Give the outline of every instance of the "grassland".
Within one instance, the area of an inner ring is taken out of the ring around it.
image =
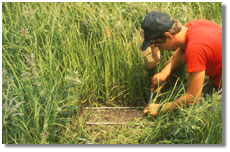
[[[87,106],[145,106],[149,97],[149,85],[152,74],[160,71],[167,62],[172,53],[168,52],[161,53],[161,62],[153,71],[148,72],[145,66],[139,50],[142,41],[140,37],[140,25],[146,13],[155,10],[169,13],[184,24],[189,21],[201,18],[211,20],[222,26],[222,3],[217,3],[10,3],[4,2],[2,6],[2,112],[2,143],[7,144],[98,144],[206,144],[222,144],[222,96],[215,94],[205,94],[200,105],[195,105],[188,108],[165,114],[160,114],[157,118],[153,118],[137,127],[134,122],[124,126],[111,126],[107,128],[109,132],[99,127],[89,130],[85,125],[85,121],[81,114],[82,107]],[[182,66],[168,82],[168,89],[159,96],[158,102],[165,102],[178,98],[185,90],[185,83],[188,76]]]

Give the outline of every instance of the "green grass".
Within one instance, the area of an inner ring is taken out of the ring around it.
[[[139,50],[142,41],[140,37],[140,25],[146,13],[155,10],[169,13],[184,24],[189,21],[201,18],[211,20],[222,26],[222,3],[217,3],[9,3],[3,2],[2,7],[2,93],[2,143],[7,144],[67,144],[71,143],[78,144],[89,143],[148,144],[179,143],[222,144],[222,97],[208,95],[204,98],[201,106],[195,105],[187,109],[181,109],[174,113],[170,112],[149,120],[154,121],[154,125],[143,124],[138,128],[132,123],[124,127],[115,126],[110,130],[116,130],[110,133],[108,132],[102,137],[99,130],[92,133],[88,132],[80,112],[84,106],[145,106],[149,97],[149,85],[152,75],[147,72]],[[167,102],[176,98],[185,91],[184,83],[188,79],[183,66],[181,67],[168,82],[168,90],[159,94],[158,102]],[[167,62],[172,53],[164,51],[161,55],[161,62],[151,73],[159,72]],[[110,33],[110,38],[106,37],[106,26]]]

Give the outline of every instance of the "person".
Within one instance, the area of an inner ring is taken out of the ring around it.
[[[202,90],[204,85],[205,77],[207,75],[215,87],[222,88],[222,27],[217,24],[207,20],[196,20],[188,22],[184,27],[180,22],[173,19],[170,15],[161,12],[153,11],[146,15],[141,25],[143,33],[144,40],[141,46],[141,50],[143,51],[150,47],[158,47],[160,51],[169,50],[174,52],[167,65],[158,73],[153,76],[150,88],[155,89],[165,82],[168,77],[170,76],[171,72],[181,65],[181,64],[186,63],[186,68],[188,75],[188,82],[187,86],[186,93],[174,101],[162,104],[156,104],[154,103],[148,104],[144,110],[144,114],[148,113],[153,116],[157,116],[161,112],[166,112],[171,109],[174,110],[180,107],[187,107],[191,104],[199,102],[201,98],[202,94]]]

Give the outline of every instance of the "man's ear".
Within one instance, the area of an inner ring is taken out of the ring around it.
[[[167,32],[165,32],[164,35],[165,36],[171,40],[173,37],[171,33]]]

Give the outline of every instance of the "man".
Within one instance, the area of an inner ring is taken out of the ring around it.
[[[152,79],[151,88],[155,89],[163,83],[168,78],[172,71],[185,62],[186,62],[187,66],[187,71],[189,75],[188,80],[187,89],[186,93],[176,100],[162,105],[160,104],[150,104],[145,108],[144,113],[150,113],[150,115],[157,116],[161,110],[161,112],[165,112],[171,109],[175,110],[179,107],[186,107],[195,102],[199,102],[202,94],[202,90],[204,85],[205,75],[209,76],[209,78],[216,88],[217,87],[222,88],[222,27],[210,21],[202,20],[191,21],[184,26],[183,27],[179,21],[174,21],[169,15],[159,12],[154,11],[147,14],[144,19],[142,23],[141,27],[143,31],[144,40],[140,50],[144,51],[147,47],[158,47],[161,51],[165,50],[169,50],[174,51],[174,53],[166,66],[162,69],[160,73],[155,74]]]

